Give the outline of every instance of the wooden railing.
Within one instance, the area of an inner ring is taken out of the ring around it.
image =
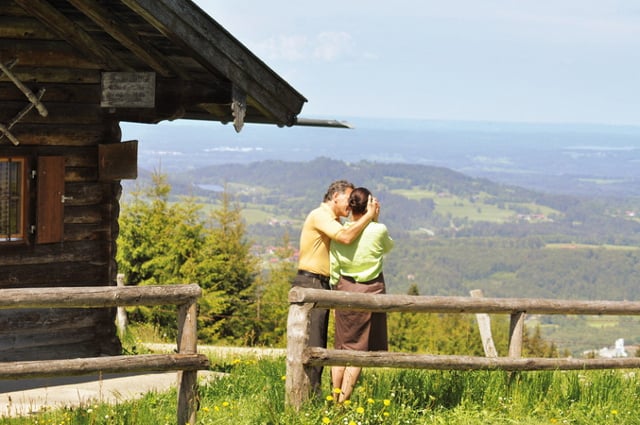
[[[537,370],[567,370],[640,368],[640,357],[605,359],[549,358],[521,358],[525,314],[570,315],[640,315],[640,302],[620,301],[588,301],[566,300],[463,297],[390,295],[376,295],[293,287],[289,293],[290,306],[287,326],[286,389],[286,403],[298,410],[310,394],[309,368],[318,365],[331,366],[336,365],[447,370],[501,370],[514,371]],[[308,346],[308,332],[310,311],[314,308],[388,312],[457,313],[484,314],[510,314],[509,357],[486,357],[447,355],[428,355],[393,352],[369,352],[326,349]]]
[[[35,361],[0,362],[0,379],[22,379],[39,377],[70,376],[86,375],[98,372],[106,373],[168,371],[178,371],[177,424],[196,424],[197,398],[197,371],[208,369],[209,363],[207,356],[197,353],[197,300],[202,294],[201,288],[195,284],[173,285],[117,287],[72,287],[5,289],[0,290],[0,309],[41,308],[93,308],[131,306],[178,305],[178,326],[177,353],[117,356]]]

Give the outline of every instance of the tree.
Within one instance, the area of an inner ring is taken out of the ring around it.
[[[217,339],[229,342],[244,341],[251,332],[251,326],[239,313],[243,311],[245,305],[251,302],[249,289],[258,275],[259,269],[257,259],[250,254],[250,243],[246,240],[245,225],[242,219],[239,205],[232,202],[231,197],[226,190],[222,193],[221,206],[210,213],[206,225],[206,237],[198,264],[194,265],[194,271],[198,281],[206,294],[224,294],[225,303],[202,302],[199,314],[200,326],[200,336],[206,341]]]
[[[118,263],[119,271],[125,275],[125,283],[133,285],[158,285],[194,282],[193,265],[199,261],[199,256],[205,241],[204,229],[200,219],[200,208],[190,198],[178,203],[169,203],[170,186],[165,175],[155,172],[152,176],[152,185],[134,192],[132,202],[124,205],[119,222],[120,228],[116,258]],[[171,306],[157,306],[152,308],[140,307],[132,310],[132,320],[150,322],[172,335],[175,331],[175,308]]]
[[[288,298],[288,293],[291,287],[291,283],[296,273],[297,265],[293,258],[294,250],[290,244],[289,235],[285,233],[282,239],[282,243],[274,253],[273,262],[269,262],[268,272],[256,280],[252,289],[252,296],[253,302],[249,307],[250,311],[246,315],[253,318],[253,334],[250,344],[277,347],[286,347],[287,320],[289,307]]]

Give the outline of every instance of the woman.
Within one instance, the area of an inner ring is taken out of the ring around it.
[[[393,243],[384,224],[378,223],[377,216],[364,229],[359,237],[349,245],[332,241],[330,249],[330,279],[334,290],[375,294],[385,294],[385,284],[382,271],[383,265],[383,255],[392,249]],[[374,351],[387,351],[388,347],[386,313],[335,310],[335,348],[343,350]],[[349,399],[361,371],[360,367],[340,366],[331,368],[332,383],[338,402]],[[368,189],[360,187],[353,190],[349,198],[352,220],[356,221],[366,213],[368,200],[371,194]]]

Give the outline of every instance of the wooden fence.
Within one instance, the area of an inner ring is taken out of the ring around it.
[[[0,379],[22,379],[40,377],[67,376],[76,376],[100,373],[178,371],[177,424],[196,424],[197,398],[197,371],[208,369],[209,363],[207,356],[197,353],[197,300],[201,295],[201,288],[197,284],[176,285],[117,287],[72,287],[5,289],[0,290],[0,309],[43,308],[95,308],[143,305],[147,306],[162,305],[178,305],[178,325],[177,354],[155,354],[34,361],[0,362]]]
[[[620,301],[590,301],[535,299],[391,295],[376,295],[293,287],[289,293],[290,306],[287,326],[286,383],[286,403],[298,410],[310,394],[310,383],[308,373],[310,367],[320,365],[328,366],[343,365],[370,367],[412,368],[443,370],[503,370],[514,371],[537,370],[570,370],[640,368],[640,357],[605,359],[549,358],[521,358],[525,314],[600,315],[640,315],[640,302]],[[368,352],[326,349],[308,346],[308,332],[310,311],[314,308],[359,310],[364,311],[392,312],[510,314],[509,352],[508,357],[488,357],[445,355],[428,355],[393,352]]]

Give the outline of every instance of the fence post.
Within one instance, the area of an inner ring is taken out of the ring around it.
[[[489,315],[485,313],[477,313],[476,317],[483,346],[486,357],[492,358],[499,357],[493,340]],[[477,289],[470,291],[471,296],[477,298],[482,298],[483,294],[482,290]]]
[[[126,332],[126,328],[128,325],[128,320],[126,310],[124,306],[117,306],[117,313],[116,320],[118,332],[120,337],[122,338]],[[119,273],[117,276],[117,287],[121,288],[125,286],[124,281],[124,274]]]
[[[522,311],[514,313],[510,315],[510,326],[509,349],[509,357],[521,357],[522,353],[523,336],[524,328],[524,324],[526,313]]]
[[[198,395],[197,370],[183,371],[178,372],[178,390],[177,413],[177,423],[180,425],[188,424],[193,425],[196,423],[196,414],[198,406]],[[178,306],[178,352],[182,354],[197,354],[197,303],[194,298],[188,303]]]
[[[308,346],[310,317],[311,311],[314,307],[313,303],[290,303],[287,327],[286,381],[285,386],[286,387],[285,402],[296,410],[299,410],[303,402],[309,398],[310,392],[310,380],[307,372],[309,367],[305,365],[304,350]]]

